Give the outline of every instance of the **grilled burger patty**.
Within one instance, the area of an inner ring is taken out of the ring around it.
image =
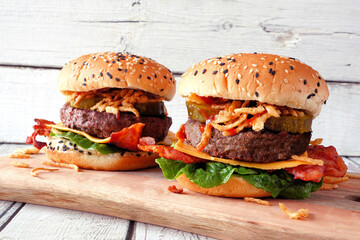
[[[213,128],[212,131],[211,137],[207,146],[202,151],[207,153],[212,156],[216,157],[240,160],[250,162],[263,163],[267,163],[276,161],[289,159],[293,155],[300,155],[306,151],[310,141],[311,136],[311,132],[300,134],[296,134],[285,132],[276,132],[265,130],[257,132],[250,129],[246,129],[236,135],[230,136],[225,136],[218,130]],[[201,129],[205,126],[205,124],[189,118],[185,125],[185,131],[186,143],[195,147],[200,142],[202,133]]]
[[[137,118],[133,113],[121,112],[119,119],[115,114],[111,113],[101,112],[71,107],[69,103],[66,103],[60,110],[60,118],[62,122],[66,127],[83,131],[93,136],[100,138],[105,138],[110,137],[111,133],[119,131],[136,123],[144,123],[145,125],[142,132],[142,137],[147,136],[153,137],[157,142],[165,138],[172,123],[172,119],[166,116],[162,117],[141,117]]]

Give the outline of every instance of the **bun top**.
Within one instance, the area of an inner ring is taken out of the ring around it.
[[[73,91],[82,92],[104,88],[128,88],[141,90],[155,94],[165,98],[167,100],[171,100],[175,94],[176,88],[176,83],[170,70],[155,61],[151,59],[135,55],[124,53],[104,52],[84,55],[71,61],[63,67],[59,75],[57,82],[59,90],[63,92],[68,91]]]
[[[218,97],[236,100],[252,100],[271,104],[279,106],[285,106],[297,109],[306,110],[315,117],[320,113],[322,104],[328,99],[329,94],[327,85],[324,79],[313,69],[309,66],[293,58],[269,54],[244,53],[224,56],[204,60],[194,65],[183,74],[179,83],[178,88],[179,94],[184,97],[194,93],[200,96],[205,96]]]

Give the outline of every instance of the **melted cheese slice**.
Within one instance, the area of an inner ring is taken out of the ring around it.
[[[90,135],[82,131],[71,129],[66,127],[59,124],[55,125],[50,124],[46,124],[46,126],[51,127],[54,129],[60,130],[63,131],[68,131],[76,133],[85,137],[91,141],[97,143],[109,143],[110,141],[110,137],[103,139],[97,138]]]
[[[69,128],[66,127],[60,124],[53,125],[51,124],[46,124],[46,126],[51,127],[54,129],[60,130],[63,131],[68,131],[76,133],[85,137],[91,141],[97,143],[110,143],[110,137],[103,139],[97,138],[90,135],[82,131],[76,130]],[[162,141],[156,143],[158,144],[165,145],[169,146],[177,140],[174,133],[170,131],[169,131],[167,135]]]
[[[225,163],[227,164],[239,166],[251,168],[256,168],[266,170],[273,170],[287,168],[295,167],[303,164],[314,165],[321,165],[323,164],[319,164],[319,160],[314,159],[313,163],[311,160],[304,161],[296,160],[292,159],[284,161],[278,161],[270,163],[253,163],[235,160],[221,158],[213,157],[206,153],[202,152],[191,146],[180,142],[179,140],[175,145],[174,148],[175,149],[189,155],[208,160],[213,161]]]

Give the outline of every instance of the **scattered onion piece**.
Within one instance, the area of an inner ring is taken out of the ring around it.
[[[308,217],[309,215],[309,209],[300,209],[296,212],[292,212],[289,210],[287,208],[283,203],[279,203],[279,206],[282,211],[289,216],[290,219],[304,219]]]
[[[257,203],[263,205],[270,206],[270,203],[268,201],[255,198],[250,197],[246,197],[243,199],[247,202],[252,202]]]
[[[32,154],[36,154],[39,153],[40,149],[33,147],[29,147],[31,148],[20,148],[15,150],[15,153]]]
[[[170,186],[169,185],[168,189],[170,192],[180,194],[183,192],[183,188],[178,188],[174,185]]]
[[[35,177],[39,176],[38,175],[38,173],[36,173],[36,171],[41,170],[53,172],[54,171],[58,171],[59,169],[42,168],[33,168],[31,171],[31,175]]]
[[[13,153],[9,155],[9,158],[30,158],[30,155],[23,153]]]
[[[79,168],[78,166],[73,164],[61,163],[46,161],[42,161],[41,164],[49,166],[56,167],[68,168],[73,169],[77,172],[79,172]]]
[[[12,166],[20,168],[28,168],[29,166],[29,164],[23,162],[13,161],[11,163]]]

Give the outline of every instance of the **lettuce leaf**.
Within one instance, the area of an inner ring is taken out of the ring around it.
[[[232,175],[241,177],[254,186],[271,193],[274,198],[279,197],[298,199],[308,198],[312,192],[316,191],[321,187],[322,183],[308,182],[300,180],[295,180],[292,175],[283,170],[278,170],[271,172],[263,170],[234,166],[222,163],[216,162],[186,164],[181,161],[171,160],[163,158],[160,158],[155,161],[160,165],[165,177],[170,180],[174,180],[182,174],[186,175],[190,181],[201,187],[208,188],[218,186],[227,182]]]
[[[75,132],[65,131],[61,131],[57,130],[57,133],[52,132],[49,134],[53,137],[60,137],[65,138],[76,144],[82,148],[85,149],[93,149],[98,151],[102,154],[108,154],[112,153],[125,152],[125,150],[117,147],[111,144],[97,143],[91,141],[85,137],[79,134],[73,133]]]

